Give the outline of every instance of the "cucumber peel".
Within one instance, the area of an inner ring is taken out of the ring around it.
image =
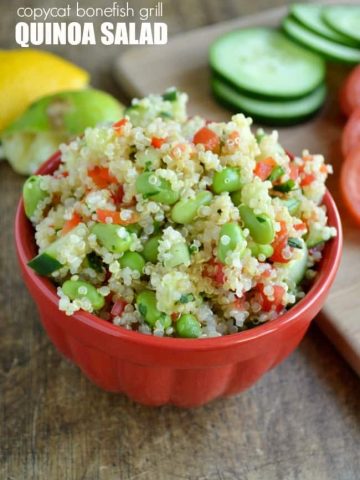
[[[44,252],[45,253],[40,254],[28,262],[28,266],[34,270],[38,274],[43,276],[47,276],[54,272],[62,267],[62,265],[57,259],[53,257],[49,254]]]
[[[28,266],[34,270],[38,274],[43,276],[47,276],[55,271],[60,269],[63,265],[58,259],[59,252],[67,243],[70,235],[76,234],[85,227],[80,224],[72,230],[65,235],[59,238],[52,243],[41,253],[28,262]]]
[[[311,225],[310,224],[309,232],[306,238],[306,244],[308,248],[312,248],[320,244],[329,240],[333,237],[333,233],[331,227],[318,225],[316,223]]]
[[[218,101],[226,107],[236,112],[242,112],[263,123],[267,123],[273,125],[286,125],[300,122],[312,116],[322,105],[326,96],[326,89],[325,85],[321,85],[311,94],[304,98],[288,101],[282,101],[264,100],[248,97],[217,78],[212,78],[212,90],[215,97]]]
[[[349,46],[356,46],[356,42],[353,41],[346,36],[338,32],[329,26],[323,19],[324,8],[322,5],[314,4],[293,4],[290,8],[290,12],[293,17],[306,28],[321,36],[333,41],[339,43]]]
[[[284,280],[289,286],[289,288],[292,288],[300,283],[304,277],[307,269],[308,255],[308,250],[307,246],[304,241],[305,240],[300,239],[302,245],[302,249],[296,249],[297,258],[289,261],[288,263],[278,267],[282,269]]]
[[[282,24],[284,31],[294,40],[314,51],[320,54],[327,59],[338,62],[352,64],[356,64],[360,62],[360,49],[345,46],[323,37],[305,28],[298,22],[294,19],[290,17],[286,17]]]
[[[323,19],[329,26],[339,34],[344,35],[351,41],[356,42],[356,43],[360,49],[360,6],[350,5],[333,5],[331,6],[324,7],[323,12]]]

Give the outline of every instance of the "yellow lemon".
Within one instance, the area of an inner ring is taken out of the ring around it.
[[[8,50],[0,50],[0,131],[2,130],[25,111],[32,102],[42,96],[66,90],[75,90],[84,88],[88,84],[89,76],[86,71],[59,57],[51,53],[39,50],[25,49]]]

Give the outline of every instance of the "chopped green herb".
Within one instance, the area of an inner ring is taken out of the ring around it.
[[[303,247],[302,241],[299,238],[291,237],[288,240],[288,245],[291,247],[299,249],[302,249]]]
[[[288,209],[290,214],[293,215],[295,215],[296,214],[301,203],[301,202],[299,199],[295,198],[290,198],[286,200],[283,200],[282,204]]]
[[[178,93],[176,89],[171,89],[167,91],[162,95],[162,98],[166,101],[176,101],[178,96]]]
[[[179,301],[181,302],[179,303],[185,304],[190,302],[194,300],[194,298],[193,294],[182,294]]]
[[[273,182],[280,178],[285,172],[283,168],[280,166],[278,165],[274,167],[271,173],[267,179]]]
[[[147,172],[151,170],[152,166],[152,162],[150,160],[145,162],[145,167],[144,171]]]
[[[94,252],[90,252],[86,257],[90,268],[91,268],[97,272],[101,272],[103,271],[103,267],[101,257]]]
[[[165,111],[161,112],[159,114],[160,117],[165,118],[172,119],[173,117],[174,116],[170,113]]]
[[[189,249],[190,253],[190,254],[197,253],[199,251],[199,247],[195,245],[190,245]]]
[[[279,185],[276,185],[272,188],[275,190],[284,193],[286,193],[290,191],[294,188],[295,184],[295,181],[291,179],[290,179],[284,183]]]

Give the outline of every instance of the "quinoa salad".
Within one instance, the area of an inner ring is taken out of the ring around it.
[[[297,157],[280,146],[277,132],[251,131],[251,118],[236,113],[229,122],[209,122],[199,116],[189,117],[186,112],[187,94],[169,88],[163,95],[151,95],[141,100],[135,100],[118,122],[87,129],[82,136],[61,147],[61,164],[52,175],[33,175],[25,182],[23,193],[25,213],[34,225],[38,254],[28,265],[39,274],[50,277],[56,283],[60,309],[70,316],[79,310],[89,311],[119,327],[147,334],[188,338],[214,337],[239,332],[275,319],[304,296],[315,276],[325,242],[336,235],[336,229],[327,225],[326,207],[322,204],[327,176],[332,170],[321,155],[314,155],[305,150]]]

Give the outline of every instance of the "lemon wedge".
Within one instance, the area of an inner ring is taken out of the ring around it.
[[[35,172],[40,164],[58,149],[60,143],[67,142],[77,135],[82,134],[87,127],[93,127],[98,124],[110,124],[122,118],[124,111],[124,106],[113,97],[105,92],[90,88],[68,92],[61,92],[43,97],[34,102],[21,116],[0,133],[0,138],[2,142],[2,154],[9,162],[15,171],[22,174],[31,174]]]

